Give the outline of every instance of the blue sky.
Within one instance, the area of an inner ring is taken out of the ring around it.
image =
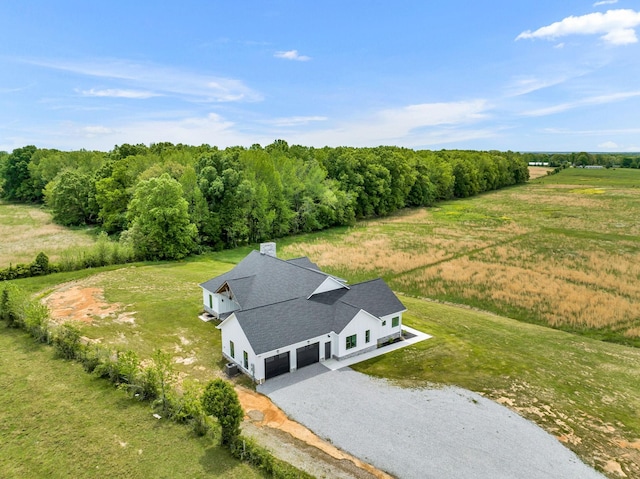
[[[162,142],[226,146],[270,143],[276,139],[309,146],[362,146],[397,145],[420,149],[489,149],[523,151],[640,151],[640,0],[562,1],[451,0],[446,2],[354,0],[292,1],[246,0],[241,2],[184,0],[177,2],[78,0],[36,1],[1,2],[2,37],[0,49],[0,150],[8,151],[31,143],[42,148],[111,150],[115,144]]]

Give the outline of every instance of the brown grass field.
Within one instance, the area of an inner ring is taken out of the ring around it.
[[[4,268],[21,263],[27,264],[32,262],[39,252],[45,252],[51,261],[57,262],[65,251],[92,246],[95,241],[94,237],[82,231],[75,231],[53,223],[51,216],[46,210],[27,205],[5,203],[0,201],[0,268]]]
[[[524,186],[488,193],[479,197],[442,203],[435,207],[406,210],[394,216],[362,223],[339,234],[309,236],[310,241],[298,241],[285,247],[284,254],[290,256],[309,255],[322,267],[349,278],[369,277],[374,274],[384,277],[393,288],[414,296],[464,304],[515,318],[568,330],[586,332],[600,338],[640,345],[640,221],[640,171],[632,170],[595,171],[571,169],[556,175],[539,178]]]

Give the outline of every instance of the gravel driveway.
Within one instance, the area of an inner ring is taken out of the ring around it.
[[[330,372],[321,363],[269,380],[257,389],[267,395],[292,418],[342,449],[399,478],[550,479],[601,479],[605,477],[580,461],[576,455],[539,427],[506,408],[477,394],[459,388],[429,389],[403,389],[384,381],[358,373],[348,368]]]

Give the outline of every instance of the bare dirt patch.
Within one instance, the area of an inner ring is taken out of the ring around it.
[[[101,288],[83,286],[76,283],[72,283],[57,290],[46,297],[43,301],[50,309],[52,319],[57,322],[78,321],[90,323],[97,319],[111,319],[115,322],[131,324],[135,323],[134,313],[121,311],[125,308],[122,304],[106,302]]]
[[[236,390],[242,406],[247,415],[247,421],[252,425],[262,428],[270,428],[287,434],[292,438],[288,442],[299,442],[317,449],[322,455],[326,455],[333,459],[341,462],[345,461],[350,463],[358,469],[354,477],[371,477],[386,479],[393,477],[342,451],[326,441],[321,439],[308,429],[300,424],[289,419],[283,411],[273,404],[269,398],[263,395],[237,385]],[[355,468],[350,467],[352,475]],[[343,464],[339,469],[345,469]],[[330,477],[336,477],[333,473]],[[316,452],[314,456],[319,456]],[[363,470],[366,474],[362,474]]]

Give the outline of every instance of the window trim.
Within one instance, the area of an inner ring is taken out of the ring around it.
[[[352,334],[354,335],[347,336],[346,339],[346,349],[348,350],[357,347],[357,334]]]
[[[234,341],[230,340],[230,356],[235,359],[235,346]]]
[[[370,341],[370,330],[366,330],[365,333],[365,343],[369,343]]]
[[[244,369],[248,370],[248,353],[245,351],[243,351],[243,365]]]
[[[398,327],[400,323],[400,316],[396,316],[392,318],[392,327]]]

